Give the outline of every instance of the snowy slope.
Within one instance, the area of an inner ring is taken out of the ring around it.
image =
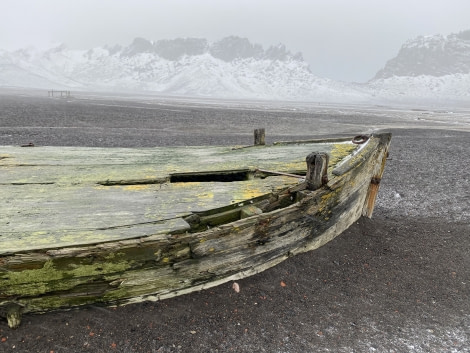
[[[0,51],[0,86],[13,86],[33,88],[72,88],[83,87],[81,83],[77,82],[72,78],[63,75],[57,68],[61,66],[61,62],[68,61],[59,54],[63,47],[59,47],[44,52],[31,48],[23,49],[10,53],[4,51]]]
[[[153,42],[138,37],[128,46],[108,46],[86,50],[70,50],[64,44],[47,50],[27,48],[12,52],[0,51],[0,87],[12,86],[29,88],[129,92],[151,92],[168,95],[227,98],[298,100],[332,102],[417,101],[438,101],[442,100],[470,102],[470,31],[445,36],[419,37],[404,44],[396,57],[387,62],[384,68],[368,83],[358,84],[339,82],[314,75],[300,53],[292,54],[281,44],[265,49],[258,44],[251,44],[248,39],[231,36],[214,43],[199,38],[183,38]]]
[[[462,102],[470,105],[470,73],[465,74],[454,74],[439,76],[426,75],[414,76],[394,76],[387,78],[371,80],[368,84],[368,89],[374,98],[380,98],[391,101],[418,101],[423,102],[427,100],[435,103],[454,102]]]
[[[14,86],[34,88],[63,88],[110,91],[144,91],[172,95],[183,95],[230,98],[332,101],[349,96],[353,100],[366,100],[368,95],[348,84],[317,77],[312,73],[300,53],[292,54],[281,44],[264,50],[259,44],[251,44],[247,39],[236,37],[228,37],[211,44],[203,39],[188,38],[153,42],[140,38],[135,39],[128,47],[104,47],[81,51],[68,49],[63,45],[44,51],[39,51],[33,48],[23,49],[12,53],[0,52],[0,86]]]
[[[441,35],[427,36],[421,36],[406,42],[402,47],[396,57],[388,61],[383,69],[378,72],[375,77],[376,79],[385,78],[389,78],[395,76],[408,76],[412,77],[423,76],[433,76],[438,77],[456,74],[466,74],[470,73],[470,30],[446,36]]]
[[[402,47],[396,57],[389,60],[386,64],[367,85],[369,90],[374,97],[391,100],[430,100],[436,103],[445,102],[462,102],[470,104],[470,30],[446,36],[441,35],[423,36],[407,41]]]

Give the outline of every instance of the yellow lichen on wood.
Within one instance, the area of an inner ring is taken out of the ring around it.
[[[304,160],[299,160],[299,161],[288,163],[278,163],[278,167],[275,169],[276,171],[287,172],[294,172],[301,171],[306,169],[305,162]]]
[[[254,185],[254,183],[250,183],[248,182],[241,185],[241,186],[239,190],[235,191],[235,192],[233,196],[233,202],[241,202],[255,198],[266,194],[266,193],[271,191],[272,190],[260,189],[259,185]]]
[[[123,187],[124,190],[129,191],[139,191],[149,189],[149,187],[152,185],[146,184],[138,184],[134,185],[127,185]]]
[[[329,164],[328,168],[333,169],[337,164],[339,162],[358,148],[358,145],[351,143],[335,143],[329,155]]]

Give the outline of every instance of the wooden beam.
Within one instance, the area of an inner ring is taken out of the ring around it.
[[[307,169],[306,179],[307,185],[308,190],[315,190],[319,188],[328,182],[327,173],[328,161],[329,159],[328,154],[324,153],[313,152],[306,157]]]
[[[254,132],[254,145],[257,146],[261,145],[265,145],[265,129],[263,128],[259,128],[261,129],[255,129]]]

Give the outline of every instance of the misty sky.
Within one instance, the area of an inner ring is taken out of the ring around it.
[[[248,38],[253,43],[262,44],[264,48],[282,42],[292,52],[301,52],[314,74],[338,80],[364,82],[373,77],[386,61],[395,56],[403,43],[419,35],[456,33],[470,28],[470,0],[271,0],[32,0],[0,0],[0,49],[12,50],[30,45],[41,47],[49,46],[53,43],[65,43],[71,49],[86,49],[107,44],[129,45],[136,36],[151,40],[170,39],[181,37],[196,37],[216,41],[230,34]]]

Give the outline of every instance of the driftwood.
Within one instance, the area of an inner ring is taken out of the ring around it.
[[[383,174],[390,134],[377,134],[359,146],[346,139],[321,144],[307,143],[257,147],[234,150],[227,148],[140,149],[40,148],[23,149],[12,147],[0,147],[1,194],[0,212],[8,219],[0,227],[0,314],[7,318],[10,327],[18,327],[23,313],[67,308],[94,303],[119,304],[162,299],[206,288],[260,272],[298,253],[314,249],[333,239],[362,215],[371,216],[380,178]],[[304,159],[313,151],[319,151],[314,158],[313,169],[308,169]],[[304,176],[312,182],[268,171]],[[311,190],[311,183],[318,185]]]

